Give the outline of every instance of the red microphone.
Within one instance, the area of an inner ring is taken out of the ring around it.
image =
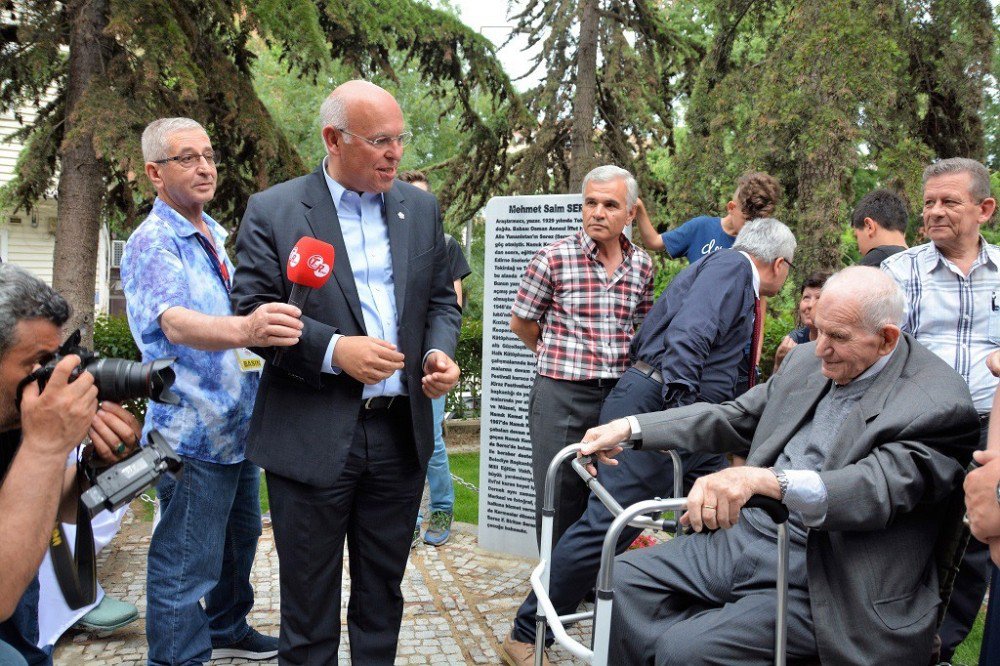
[[[293,285],[288,303],[301,309],[310,291],[324,286],[331,274],[334,263],[335,250],[333,246],[315,238],[305,236],[300,238],[292,249],[287,262],[286,273],[289,280]]]
[[[291,251],[287,262],[286,271],[287,278],[293,284],[288,303],[302,310],[305,301],[312,290],[324,286],[329,279],[333,268],[335,251],[332,245],[312,237],[305,236],[300,238]],[[273,363],[276,367],[281,365],[284,348],[278,348],[273,357]]]

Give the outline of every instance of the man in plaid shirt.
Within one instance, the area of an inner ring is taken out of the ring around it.
[[[542,493],[547,468],[554,455],[567,444],[579,442],[588,428],[597,425],[603,401],[629,365],[628,350],[633,334],[652,305],[653,268],[650,256],[623,236],[622,229],[634,219],[639,187],[630,172],[610,164],[592,170],[583,180],[583,229],[538,251],[526,269],[512,310],[511,329],[537,357],[537,373],[529,399],[529,428],[533,452],[533,473],[536,491],[536,529],[540,539]],[[557,494],[557,513],[554,519],[555,541],[585,511],[588,493],[585,485],[565,474]]]
[[[881,266],[903,289],[907,302],[907,312],[902,328],[954,368],[968,384],[976,408],[980,415],[980,449],[985,447],[990,409],[1000,372],[1000,248],[989,244],[980,234],[980,226],[991,218],[997,204],[991,195],[989,171],[977,161],[964,158],[949,158],[932,164],[924,170],[923,225],[930,242],[893,255],[882,262]],[[974,538],[969,543],[940,632],[942,661],[947,663],[958,644],[966,637],[980,609],[991,569],[988,548]]]

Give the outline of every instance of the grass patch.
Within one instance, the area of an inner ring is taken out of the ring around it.
[[[983,637],[985,617],[985,611],[980,611],[972,628],[966,639],[956,649],[951,662],[955,666],[977,666]]]
[[[455,497],[454,514],[454,520],[478,525],[479,495],[466,488],[459,483],[454,482]],[[448,454],[451,473],[479,487],[479,474],[480,456],[478,452]]]

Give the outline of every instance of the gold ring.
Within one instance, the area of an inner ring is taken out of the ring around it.
[[[705,510],[716,510],[716,507],[714,506],[710,506],[707,505],[703,506],[704,511]]]

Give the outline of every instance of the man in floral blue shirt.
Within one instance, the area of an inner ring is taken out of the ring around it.
[[[298,308],[282,303],[266,303],[247,316],[233,316],[229,296],[233,267],[224,248],[227,232],[203,210],[215,193],[218,158],[203,127],[186,117],[155,120],[143,132],[142,145],[146,173],[158,193],[151,212],[130,237],[122,258],[121,269],[130,328],[145,361],[176,356],[174,392],[181,398],[178,406],[149,403],[143,433],[156,428],[184,460],[184,472],[179,480],[163,477],[157,486],[162,516],[153,534],[148,559],[146,628],[149,664],[197,664],[224,657],[266,659],[277,655],[277,639],[259,634],[245,620],[255,600],[249,578],[261,528],[259,504],[259,469],[244,458],[244,448],[258,381],[259,360],[244,349],[250,346],[289,346],[297,343],[302,326]]]

